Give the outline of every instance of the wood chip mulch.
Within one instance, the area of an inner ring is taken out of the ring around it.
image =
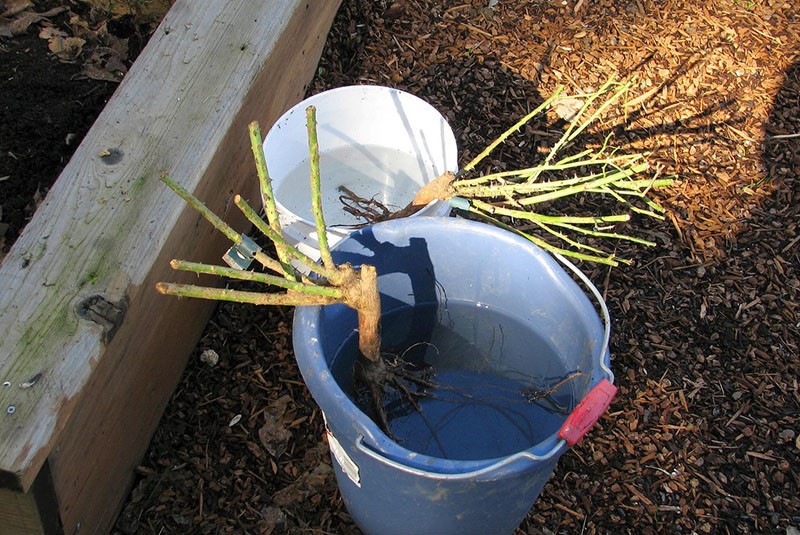
[[[798,381],[800,307],[800,5],[796,0],[728,0],[428,1],[344,0],[309,93],[356,83],[389,85],[415,93],[443,112],[455,130],[464,163],[563,83],[571,93],[594,89],[611,76],[636,80],[628,104],[614,108],[586,137],[589,144],[613,132],[613,144],[631,152],[649,151],[666,174],[678,177],[676,185],[657,194],[667,210],[666,221],[634,220],[627,231],[658,243],[653,249],[623,245],[617,251],[635,264],[611,269],[590,265],[581,266],[604,291],[613,319],[612,364],[621,391],[601,423],[564,457],[518,533],[775,533],[794,535],[800,531],[800,391]],[[138,471],[139,477],[115,527],[115,533],[357,533],[336,489],[319,410],[308,395],[292,358],[290,309],[262,309],[222,304],[206,331]],[[557,138],[558,124],[549,115],[507,143],[491,158],[493,168],[520,166]]]

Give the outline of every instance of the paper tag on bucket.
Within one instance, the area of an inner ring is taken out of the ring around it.
[[[350,457],[339,442],[330,431],[326,429],[326,433],[329,446],[333,456],[343,471],[354,484],[360,488],[360,473],[359,468],[356,464]]]

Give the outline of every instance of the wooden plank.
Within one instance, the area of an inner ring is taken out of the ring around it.
[[[0,518],[4,519],[0,527],[0,535],[41,535],[43,532],[39,515],[33,496],[31,494],[13,490],[0,488]]]
[[[167,267],[172,257],[215,261],[228,245],[158,180],[166,171],[217,211],[241,222],[231,210],[231,195],[238,191],[257,203],[257,191],[245,125],[254,118],[267,126],[302,97],[317,62],[339,0],[177,0],[0,268],[0,386],[0,416],[0,487],[27,493],[48,457],[65,532],[103,532],[113,518],[139,460],[212,308],[208,303],[162,297],[152,289],[156,281],[181,279]]]
[[[48,464],[45,463],[28,492],[0,488],[0,535],[61,535],[62,533],[51,475]]]

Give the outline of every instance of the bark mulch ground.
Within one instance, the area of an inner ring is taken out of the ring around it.
[[[518,533],[775,533],[794,535],[800,531],[800,397],[798,365],[800,266],[800,4],[795,0],[672,0],[522,1],[343,0],[309,93],[353,83],[391,85],[425,98],[446,115],[456,133],[463,163],[562,84],[572,93],[594,89],[611,76],[636,80],[627,104],[613,108],[583,139],[590,146],[613,134],[612,143],[629,152],[652,152],[650,160],[678,179],[674,187],[656,193],[668,211],[665,221],[634,220],[626,231],[657,242],[654,248],[620,245],[617,252],[635,263],[617,268],[581,266],[604,292],[613,317],[612,364],[621,391],[601,423],[564,457]],[[319,412],[300,379],[291,350],[291,309],[266,309],[224,304],[210,322],[138,470],[137,480],[113,533],[357,533],[337,491]],[[561,124],[549,114],[493,154],[491,168],[526,166],[559,137]],[[208,349],[219,355],[218,364],[210,365]],[[19,37],[2,43],[13,50]]]

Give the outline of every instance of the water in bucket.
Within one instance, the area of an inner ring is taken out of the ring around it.
[[[374,199],[393,212],[402,208],[411,201],[424,181],[419,177],[427,177],[433,171],[424,169],[424,163],[416,156],[391,147],[371,145],[359,146],[345,146],[320,153],[322,205],[327,226],[349,226],[362,224],[366,221],[346,211],[340,198],[345,188],[363,199]],[[309,182],[310,166],[307,157],[282,178],[276,190],[276,195],[286,209],[306,220],[313,221]]]
[[[571,381],[580,377],[581,373],[566,369],[553,346],[527,325],[490,307],[448,301],[446,306],[432,304],[396,310],[382,317],[384,350],[416,365],[418,371],[428,369],[432,375],[428,379],[436,386],[421,389],[408,385],[422,394],[416,406],[400,395],[387,401],[386,410],[392,434],[399,445],[418,453],[444,459],[465,461],[497,458],[528,449],[556,433],[575,403],[575,388]],[[352,397],[352,367],[357,351],[357,334],[347,339],[334,359],[332,371],[340,385],[345,385]],[[412,320],[412,313],[437,319],[432,324]],[[530,361],[540,363],[533,375],[519,371],[530,370]]]

